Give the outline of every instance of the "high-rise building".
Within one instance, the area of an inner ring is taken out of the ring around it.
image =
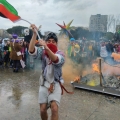
[[[89,31],[92,32],[99,32],[106,33],[107,31],[107,20],[108,16],[106,15],[96,14],[98,15],[91,15],[89,25]]]

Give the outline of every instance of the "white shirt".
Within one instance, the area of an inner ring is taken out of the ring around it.
[[[101,46],[100,51],[100,56],[103,57],[107,57],[108,55],[108,53],[106,49],[106,46]]]

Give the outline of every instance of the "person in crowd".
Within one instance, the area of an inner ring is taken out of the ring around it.
[[[77,41],[76,43],[75,41],[74,50],[75,54],[74,59],[75,57],[75,62],[79,63],[80,61],[80,46]]]
[[[0,40],[0,49],[2,52],[2,40]]]
[[[22,47],[19,42],[21,41],[17,40],[17,36],[15,33],[13,36],[13,39],[11,43],[10,42],[11,50],[10,55],[10,59],[13,60],[13,72],[18,72],[18,71],[20,67],[20,61],[22,58],[21,52],[20,52],[22,48]]]
[[[91,42],[88,44],[88,57],[89,61],[91,61],[93,56],[93,46]]]
[[[106,44],[107,53],[108,51],[108,55],[110,58],[113,51],[114,53],[113,46],[110,41]]]
[[[118,51],[118,44],[116,42],[113,47],[114,52],[117,53]]]
[[[7,41],[7,42],[4,47],[4,63],[5,67],[8,67],[8,63],[10,62],[10,56],[9,58],[10,54],[9,48],[10,46],[10,41]]]
[[[72,57],[70,58],[74,59],[74,51],[75,39],[74,38],[70,38],[70,43],[69,43],[67,52],[69,57]]]
[[[2,50],[0,48],[0,66],[4,67],[2,66],[4,66],[4,62],[2,54]]]
[[[97,59],[95,58],[100,57],[100,46],[98,42],[96,42],[93,47],[94,58]]]
[[[4,51],[5,41],[5,39],[2,39],[2,51]]]
[[[120,42],[118,45],[118,50],[117,48],[119,55],[120,53]]]
[[[108,54],[105,42],[103,41],[102,40],[100,47],[100,57],[102,57],[105,61],[107,59],[108,55]]]
[[[23,41],[22,45],[21,43],[22,47],[21,51],[22,55],[22,59],[25,63],[26,65],[26,58],[27,60],[26,56],[28,49],[27,51],[28,47],[27,49],[27,45],[26,41]]]
[[[9,67],[12,68],[13,66],[13,60],[10,59],[10,65]],[[9,51],[11,54],[11,45],[9,45]],[[10,44],[12,41],[12,37],[10,40]],[[10,58],[10,54],[9,57]]]

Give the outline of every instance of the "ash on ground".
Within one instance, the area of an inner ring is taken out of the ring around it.
[[[116,89],[118,91],[120,91],[120,77],[118,76],[102,76],[102,83],[104,87]],[[92,86],[99,86],[100,84],[100,75],[96,73],[92,73],[94,74],[89,74],[81,78],[80,83],[80,84],[84,84]]]
[[[104,78],[106,82],[107,83],[103,85],[106,87],[108,87],[116,89],[118,91],[120,91],[120,79],[119,81],[118,77],[114,76],[104,76]]]

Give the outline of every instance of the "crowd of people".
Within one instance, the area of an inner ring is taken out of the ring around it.
[[[112,60],[112,53],[116,53],[119,54],[120,52],[120,43],[113,43],[110,41],[105,42],[105,41],[96,42],[94,41],[80,41],[82,42],[77,41],[73,38],[71,38],[70,41],[70,43],[69,43],[67,51],[68,55],[73,61],[78,63],[79,64],[84,63],[86,64],[92,62],[94,60],[98,57],[100,57],[104,59],[105,60],[111,58]]]
[[[4,46],[1,47],[0,52],[0,65],[4,67],[8,67],[13,68],[13,72],[18,72],[19,69],[23,67],[24,68],[27,61],[26,60],[28,59],[26,59],[28,52],[28,44],[23,40],[19,40],[17,39],[17,35],[14,34],[10,40],[7,40],[7,41]]]
[[[84,41],[76,40],[73,38],[71,38],[69,42],[69,44],[67,48],[67,53],[68,55],[73,61],[78,63],[79,64],[84,63],[86,64],[91,62],[98,57],[102,57],[105,61],[108,58],[110,58],[112,53],[120,53],[120,43],[113,43],[110,41],[105,42],[103,41],[98,42],[92,41],[88,41],[82,40]],[[28,51],[29,42],[28,44],[24,39],[20,40],[17,39],[17,35],[14,34],[11,39],[6,42],[5,42],[4,46],[0,44],[0,66],[8,67],[13,68],[13,72],[18,72],[19,69],[23,67],[24,68],[27,64],[27,57],[29,56]],[[24,64],[26,65],[23,65]]]

